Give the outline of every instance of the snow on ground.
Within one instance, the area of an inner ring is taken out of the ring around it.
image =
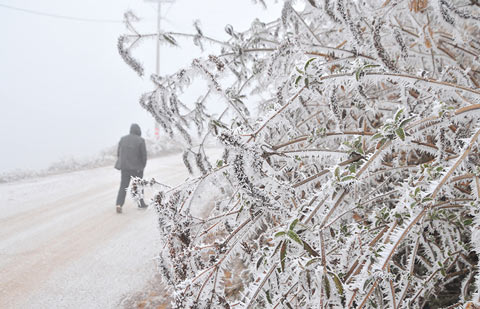
[[[142,288],[155,275],[154,258],[160,248],[155,209],[139,210],[128,198],[121,215],[115,213],[115,200],[120,180],[120,173],[111,166],[10,183],[0,184],[0,308],[117,308],[121,298]],[[179,184],[188,177],[179,154],[154,159],[148,162],[145,174],[146,179],[153,177],[159,181],[171,185]]]

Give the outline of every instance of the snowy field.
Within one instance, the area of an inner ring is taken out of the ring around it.
[[[139,210],[129,198],[124,206],[124,214],[115,214],[115,201],[121,174],[111,166],[10,183],[0,184],[0,308],[111,308],[118,307],[122,298],[141,289],[154,276],[155,268],[154,257],[160,249],[155,209]],[[179,154],[162,157],[149,161],[145,173],[146,180],[154,176],[158,181],[171,185],[179,184],[188,177]]]

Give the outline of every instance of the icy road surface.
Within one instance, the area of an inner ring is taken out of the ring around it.
[[[141,290],[145,283],[153,277],[155,268],[154,258],[160,248],[155,209],[139,210],[128,197],[122,214],[115,214],[115,201],[120,179],[120,172],[111,167],[106,167],[4,184],[0,184],[0,308],[117,308],[121,299],[130,293]],[[154,178],[169,185],[179,184],[188,177],[180,155],[176,154],[150,160],[145,171],[145,179]]]

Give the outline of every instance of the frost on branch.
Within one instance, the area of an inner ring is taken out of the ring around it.
[[[167,76],[151,76],[154,89],[141,97],[140,103],[170,136],[184,139],[186,147],[182,160],[193,177],[180,186],[159,191],[153,201],[157,210],[164,248],[160,250],[160,271],[169,290],[174,308],[428,308],[472,304],[480,305],[478,268],[480,249],[480,150],[478,138],[480,134],[480,7],[476,1],[415,0],[403,1],[330,1],[308,0],[303,11],[297,11],[287,0],[277,21],[266,23],[255,19],[250,29],[241,33],[228,24],[225,29],[231,38],[225,42],[209,37],[195,21],[191,34],[162,33],[162,42],[180,44],[187,38],[202,49],[214,45],[217,51],[191,60],[191,65]],[[194,102],[183,101],[182,95],[196,79],[204,80],[209,88]],[[225,149],[222,158],[207,158],[203,145],[209,140],[215,140]],[[123,37],[137,43],[153,35],[142,35],[127,21],[129,33]],[[134,192],[151,183],[137,180]],[[202,143],[195,145],[191,134],[199,134]],[[220,113],[207,113],[213,105]],[[125,60],[135,69],[131,58]]]

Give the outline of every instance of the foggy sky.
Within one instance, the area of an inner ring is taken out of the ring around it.
[[[41,169],[63,157],[82,157],[94,155],[101,150],[116,144],[121,136],[127,133],[131,122],[139,123],[145,133],[153,134],[153,120],[138,104],[138,96],[152,88],[148,78],[154,69],[155,53],[155,44],[153,40],[135,50],[133,54],[142,61],[147,70],[144,78],[139,78],[123,61],[118,54],[116,46],[118,36],[126,32],[123,23],[104,23],[76,21],[35,15],[0,7],[0,133],[0,173],[17,169]],[[235,30],[246,30],[255,16],[264,21],[270,21],[279,15],[280,5],[270,1],[271,6],[268,11],[248,0],[177,0],[173,5],[167,4],[162,6],[165,19],[161,22],[163,30],[194,33],[193,20],[199,19],[205,34],[219,38],[227,38],[224,28],[227,23],[233,25]],[[105,20],[121,20],[124,12],[129,9],[144,19],[138,25],[150,34],[156,30],[156,4],[140,0],[0,0],[1,4],[53,14]],[[181,49],[162,46],[161,73],[172,73],[181,66],[191,62],[192,56],[199,54],[192,44],[181,41]]]

